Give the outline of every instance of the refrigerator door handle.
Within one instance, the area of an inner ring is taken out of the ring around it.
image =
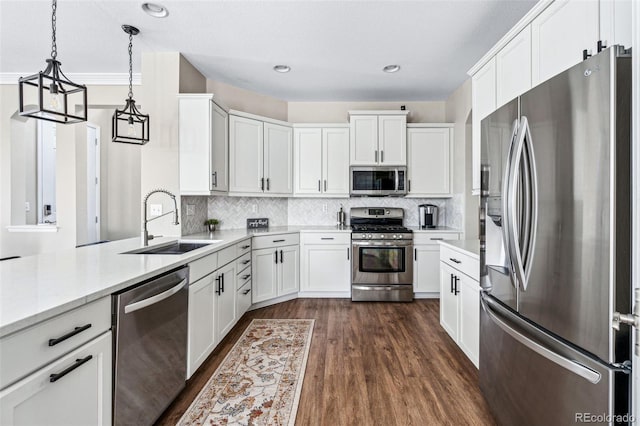
[[[525,336],[510,326],[502,320],[493,312],[492,306],[497,303],[492,301],[483,293],[481,293],[481,304],[483,309],[494,322],[505,332],[522,344],[538,354],[573,373],[582,377],[593,384],[597,384],[601,379],[600,373],[577,362],[567,358],[549,349],[537,342]]]
[[[525,291],[527,286],[530,275],[533,262],[535,243],[537,232],[538,204],[537,170],[536,165],[532,137],[528,120],[526,116],[522,116],[521,121],[525,134],[525,158],[527,182],[528,186],[527,191],[527,220],[526,229],[527,233],[523,256],[524,276],[525,280],[523,284]]]
[[[515,141],[518,139],[519,124],[519,120],[515,119],[513,123],[512,135],[511,135],[508,152],[504,174],[502,181],[502,213],[501,228],[507,263],[510,269],[514,270],[512,259],[510,241],[511,238],[508,227],[509,221],[509,206],[508,197],[509,185],[511,178],[511,164],[513,160],[514,148]],[[515,282],[513,286],[517,288],[517,284]]]
[[[508,189],[506,194],[507,214],[507,231],[509,239],[509,251],[512,267],[517,283],[526,291],[527,284],[523,264],[523,256],[519,244],[519,237],[517,233],[518,222],[516,213],[517,211],[517,195],[520,166],[523,156],[524,144],[526,132],[525,126],[526,122],[526,117],[522,117],[515,146],[513,150],[513,155],[508,164],[509,170],[509,176]]]

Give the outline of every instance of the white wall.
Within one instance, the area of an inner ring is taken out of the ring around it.
[[[215,99],[221,100],[226,107],[240,111],[256,114],[275,119],[287,121],[287,102],[265,95],[243,89],[210,79],[207,79],[206,86],[206,92],[215,94]]]
[[[348,123],[348,111],[353,110],[400,110],[401,105],[405,105],[407,110],[409,111],[408,122],[418,123],[429,122],[445,122],[445,102],[288,102],[288,121],[294,123]]]
[[[453,92],[446,101],[446,108],[445,121],[454,123],[454,173],[453,192],[460,195],[463,200],[462,206],[464,219],[464,226],[465,238],[472,239],[478,238],[478,217],[479,197],[471,195],[472,177],[472,151],[471,128],[471,79],[467,79],[464,83]]]

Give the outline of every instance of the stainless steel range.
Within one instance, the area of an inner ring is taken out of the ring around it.
[[[400,208],[351,208],[350,213],[350,219],[352,230],[352,247],[353,251],[352,270],[352,301],[387,301],[408,302],[413,300],[413,264],[412,260],[413,244],[413,235],[411,230],[403,226],[404,211]]]

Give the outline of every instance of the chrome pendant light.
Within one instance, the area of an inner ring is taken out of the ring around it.
[[[52,39],[51,58],[46,60],[47,66],[45,70],[33,75],[19,78],[19,115],[65,124],[84,122],[87,118],[87,86],[74,83],[65,76],[61,69],[61,64],[57,59],[56,22],[57,0],[52,0]],[[33,97],[36,103],[35,107],[25,104]]]
[[[129,25],[123,25],[122,28],[125,33],[129,34],[129,43],[128,47],[129,59],[129,93],[124,107],[120,110],[116,109],[112,121],[112,141],[116,142],[143,145],[149,141],[149,115],[142,114],[136,106],[133,98],[132,85],[132,42],[133,36],[139,33],[138,29]]]

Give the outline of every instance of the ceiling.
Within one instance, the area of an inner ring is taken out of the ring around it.
[[[467,78],[466,72],[479,59],[535,4],[535,0],[359,1],[248,1],[236,0],[198,1],[156,0],[169,9],[169,17],[161,19],[150,17],[141,10],[141,1],[59,0],[57,16],[58,40],[58,58],[65,73],[124,73],[128,71],[127,36],[119,27],[123,24],[135,25],[142,31],[134,40],[134,72],[140,72],[140,52],[180,51],[205,77],[289,101],[418,101],[443,100]],[[0,0],[0,73],[33,73],[41,70],[50,53],[51,1]],[[272,68],[275,64],[288,64],[292,71],[286,74],[276,73]],[[401,70],[394,74],[383,73],[382,68],[389,64],[400,64]]]

